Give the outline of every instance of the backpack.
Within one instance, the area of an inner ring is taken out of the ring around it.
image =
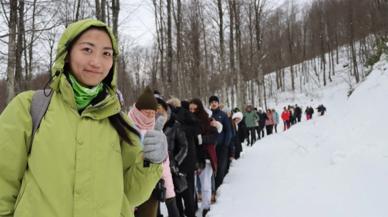
[[[40,125],[41,121],[46,113],[52,97],[53,93],[54,92],[50,89],[43,89],[39,90],[36,90],[32,97],[32,100],[30,109],[30,113],[32,120],[32,130],[30,143],[28,147],[28,155],[30,152],[34,137],[35,134]],[[49,95],[46,95],[45,91],[49,91]]]
[[[46,112],[50,103],[53,93],[50,89],[49,91],[48,89],[49,93],[46,97],[45,91],[48,91],[46,90],[38,90],[33,94],[32,98],[30,110],[30,114],[32,119],[32,130],[30,143],[28,149],[28,155],[30,152],[34,137],[35,134],[37,129],[38,129],[42,119]]]

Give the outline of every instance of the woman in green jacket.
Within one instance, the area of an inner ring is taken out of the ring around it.
[[[0,217],[121,217],[133,216],[133,209],[148,198],[161,175],[161,163],[167,155],[166,138],[162,132],[151,131],[144,136],[142,148],[138,134],[126,117],[120,113],[120,103],[115,93],[117,76],[115,66],[118,50],[115,38],[109,27],[100,21],[88,19],[71,24],[65,31],[58,44],[56,59],[52,68],[50,84],[52,95],[48,109],[32,140],[32,120],[29,112],[34,91],[24,92],[15,97],[0,116]]]

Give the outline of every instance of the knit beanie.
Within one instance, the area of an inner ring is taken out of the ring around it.
[[[212,95],[209,99],[209,103],[213,102],[214,101],[218,102],[219,104],[219,98],[218,97],[213,95],[213,97]]]
[[[157,101],[154,96],[153,92],[150,87],[147,86],[143,92],[139,97],[136,102],[135,105],[138,110],[146,110],[144,109],[156,110],[157,108]]]
[[[160,97],[156,97],[157,103],[158,104],[159,104],[163,107],[165,111],[168,111],[169,107],[167,103]]]

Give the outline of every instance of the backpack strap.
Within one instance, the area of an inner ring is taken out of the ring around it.
[[[52,96],[53,92],[52,90],[48,90],[50,94],[46,96],[45,91],[48,91],[46,90],[37,90],[33,95],[30,109],[30,113],[32,120],[32,129],[31,140],[30,144],[28,148],[28,155],[30,152],[34,137],[35,134],[40,125],[41,121],[47,110]]]

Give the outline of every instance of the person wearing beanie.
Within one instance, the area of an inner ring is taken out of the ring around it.
[[[133,122],[137,128],[141,133],[142,137],[150,130],[154,130],[156,123],[156,112],[158,107],[158,103],[151,88],[146,87],[142,94],[138,98],[135,104],[131,109],[128,114],[129,117]],[[156,216],[158,208],[158,201],[155,195],[151,194],[147,201],[146,201],[137,208],[135,215],[138,217]],[[163,174],[165,166],[169,167],[168,155],[167,158],[162,164],[163,168]],[[167,118],[162,117],[158,117],[164,120],[162,126]]]
[[[131,119],[142,135],[143,135],[148,131],[146,130],[150,130],[154,129],[155,123],[155,116],[157,108],[157,101],[154,96],[152,90],[148,87],[146,87],[142,94],[139,97],[134,105],[130,110],[128,113],[129,118]]]
[[[209,104],[210,104],[214,101],[219,103],[219,98],[218,97],[213,95],[214,96],[209,97]]]
[[[217,189],[222,183],[225,176],[227,172],[227,168],[229,159],[228,156],[229,151],[229,147],[232,136],[232,125],[230,120],[224,112],[220,108],[220,104],[218,96],[211,96],[209,99],[210,107],[212,114],[212,118],[221,123],[223,127],[222,131],[218,135],[216,144],[216,148],[218,165],[217,173],[215,177],[215,188]]]
[[[158,103],[153,93],[153,92],[149,86],[147,86],[141,95],[140,95],[135,104],[136,108],[140,110],[148,109],[155,110],[157,109],[157,105]]]

